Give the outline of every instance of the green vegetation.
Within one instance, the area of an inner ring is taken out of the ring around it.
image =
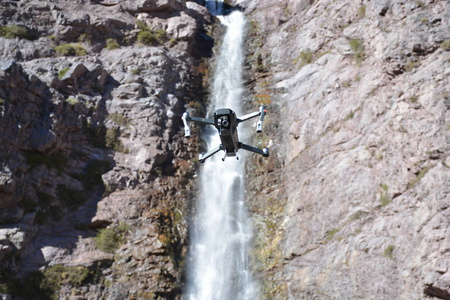
[[[410,60],[405,64],[404,69],[406,72],[410,72],[416,68],[420,66],[420,63],[416,61],[410,61]]]
[[[92,36],[86,33],[81,34],[78,38],[78,42],[83,43],[91,44],[91,42]]]
[[[357,12],[359,18],[364,18],[366,14],[366,7],[367,6],[363,5],[359,7],[358,12],[358,14]]]
[[[347,82],[343,82],[342,86],[343,88],[347,88],[351,86],[351,82],[349,81],[345,81]]]
[[[419,8],[425,8],[425,5],[423,1],[416,1],[416,6],[417,4]]]
[[[392,201],[391,197],[390,197],[388,192],[389,188],[387,184],[383,184],[383,182],[380,186],[382,190],[380,195],[380,199],[381,205],[382,207],[386,207]]]
[[[364,54],[365,48],[365,47],[361,40],[356,38],[352,39],[350,39],[349,42],[350,47],[354,53],[355,60],[359,63],[360,63],[364,60],[365,52]]]
[[[6,101],[5,99],[1,98],[0,99],[0,105],[4,105]]]
[[[384,251],[384,253],[383,257],[390,258],[388,259],[393,259],[393,256],[395,247],[393,245],[389,245]]]
[[[114,253],[123,243],[126,235],[130,228],[126,223],[122,223],[118,226],[113,228],[105,228],[99,230],[96,237],[94,237],[94,240],[98,249],[105,252],[110,253]]]
[[[441,47],[442,49],[446,51],[450,51],[450,40],[444,40],[446,41],[442,42]]]
[[[78,103],[76,99],[71,97],[67,98],[66,100],[69,104],[74,105],[77,103]]]
[[[58,73],[58,78],[61,79],[65,76],[65,74],[69,71],[70,67],[68,67],[61,69]]]
[[[161,44],[165,42],[167,34],[165,30],[161,29],[157,30],[154,33],[144,22],[140,21],[139,20],[136,24],[137,26],[140,30],[137,35],[137,41],[145,45],[150,45]]]
[[[62,44],[60,45],[55,47],[54,50],[59,54],[63,56],[83,56],[87,54],[86,50],[85,49],[82,45],[74,44],[76,45],[68,44]]]
[[[155,210],[158,214],[157,224],[159,233],[158,238],[163,245],[166,249],[176,269],[180,271],[183,269],[185,262],[185,253],[182,246],[179,228],[180,223],[184,221],[183,212],[178,208],[166,208],[156,209]]]
[[[40,165],[44,165],[52,169],[56,169],[59,171],[63,171],[67,164],[67,157],[60,151],[53,154],[45,154],[38,152],[25,152],[24,155],[26,159],[27,164],[29,164],[32,168]]]
[[[152,45],[156,44],[157,40],[153,33],[149,31],[143,30],[142,30],[138,33],[137,38],[138,42],[139,42],[146,45]]]
[[[423,18],[419,21],[424,25],[427,25],[429,21],[429,18],[427,17]]]
[[[120,135],[121,133],[119,128],[108,128],[106,132],[105,139],[105,141],[106,147],[110,148],[117,152],[125,152],[125,148],[123,144],[120,139]]]
[[[380,199],[381,205],[382,207],[386,207],[390,202],[391,204],[392,199],[390,197],[387,193],[383,193],[380,195]]]
[[[169,45],[169,47],[171,47],[175,46],[177,42],[175,38],[171,38],[168,43]]]
[[[18,38],[23,39],[31,39],[31,35],[29,33],[28,29],[25,27],[20,25],[2,26],[0,24],[0,37],[4,37],[8,39]]]
[[[301,51],[298,60],[301,60],[301,64],[300,67],[302,67],[308,64],[312,63],[313,59],[313,55],[312,52],[308,51]]]
[[[7,269],[3,269],[0,273],[0,293],[6,293],[11,295],[15,298],[43,300],[59,299],[58,292],[63,285],[67,285],[73,289],[75,289],[93,281],[95,274],[82,266],[72,266],[54,265],[42,271],[36,271],[28,273],[22,280],[15,278]]]
[[[425,167],[417,174],[416,178],[415,178],[408,182],[407,188],[410,189],[410,188],[414,188],[421,180],[427,173],[431,168],[432,167]]]
[[[155,36],[157,40],[159,43],[163,43],[165,41],[167,34],[165,30],[161,29],[155,31]]]
[[[412,103],[417,103],[418,101],[418,96],[414,95],[410,97],[409,96],[409,101]]]
[[[326,241],[330,241],[336,234],[337,233],[341,230],[340,229],[334,228],[330,230],[328,230],[325,234],[325,239]]]
[[[118,125],[122,127],[129,127],[130,120],[122,114],[120,113],[113,113],[109,115],[109,119],[113,121]]]
[[[116,49],[120,47],[119,43],[114,39],[110,38],[106,40],[106,47],[108,50],[112,50]]]
[[[353,112],[348,113],[345,118],[344,121],[347,121],[353,119],[355,112],[351,111]]]
[[[48,268],[43,271],[45,279],[42,286],[47,289],[55,291],[59,289],[63,285],[70,285],[75,287],[79,287],[85,282],[89,275],[89,271],[86,267],[80,266],[72,266],[72,267],[60,265],[56,265]]]

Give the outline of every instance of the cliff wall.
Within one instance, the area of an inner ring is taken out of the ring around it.
[[[255,226],[255,263],[266,299],[450,299],[449,247],[450,163],[449,153],[450,65],[450,9],[448,1],[417,1],[383,0],[362,1],[302,0],[298,1],[242,0],[235,1],[248,17],[248,57],[246,65],[247,91],[244,99],[250,112],[263,102],[269,106],[263,135],[254,135],[252,144],[271,147],[270,159],[252,156],[247,168],[247,197]],[[195,160],[201,141],[183,141],[179,116],[186,107],[201,115],[210,71],[203,59],[210,57],[214,41],[210,38],[214,20],[197,1],[171,0],[83,1],[10,1],[1,1],[0,56],[0,286],[2,299],[179,299],[181,295],[189,216],[198,165]]]
[[[271,145],[272,159],[265,161],[256,159],[249,169],[248,192],[257,230],[256,251],[263,277],[265,294],[271,299],[420,299],[430,298],[450,299],[450,250],[449,246],[450,182],[449,88],[450,60],[450,6],[448,1],[327,1],[243,1],[237,1],[249,17],[249,86],[252,90],[248,96],[260,102],[268,102],[271,115],[266,127],[273,140],[259,142]]]
[[[214,20],[200,4],[183,0],[155,1],[29,1],[1,1],[0,10],[2,23],[0,29],[0,234],[0,293],[2,299],[175,299],[180,298],[187,238],[187,221],[197,165],[191,158],[197,152],[195,139],[186,144],[182,137],[180,116],[186,106],[201,110],[204,99],[203,76],[208,72],[201,59],[211,56],[213,41],[206,32]]]

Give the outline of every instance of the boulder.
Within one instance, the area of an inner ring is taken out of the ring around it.
[[[183,39],[188,40],[193,38],[198,30],[197,25],[195,19],[185,13],[181,13],[181,15],[177,17],[173,17],[168,20],[167,31],[170,35],[177,39]]]

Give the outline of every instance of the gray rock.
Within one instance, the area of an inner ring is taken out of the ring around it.
[[[131,0],[123,3],[122,6],[126,11],[129,11],[134,13],[139,12],[148,12],[164,10],[181,10],[185,8],[186,4],[185,0]]]
[[[182,13],[179,17],[173,17],[168,20],[167,31],[170,35],[177,39],[192,39],[195,35],[198,29],[195,19],[186,14]]]
[[[445,104],[447,80],[437,74],[448,74],[447,53],[436,48],[436,40],[449,39],[448,24],[430,23],[436,14],[448,15],[448,8],[441,2],[370,1],[364,6],[354,2],[315,2],[298,17],[298,12],[286,10],[286,22],[273,22],[273,0],[239,1],[248,9],[250,21],[258,25],[257,33],[249,39],[258,46],[250,45],[251,57],[261,57],[260,62],[253,58],[252,72],[258,72],[257,63],[267,67],[267,73],[255,75],[254,89],[250,93],[268,93],[272,100],[270,108],[275,113],[273,126],[266,124],[269,131],[280,126],[273,134],[272,153],[277,152],[276,162],[264,163],[261,168],[269,170],[275,163],[278,167],[260,176],[253,170],[248,191],[253,194],[248,197],[256,216],[279,226],[269,231],[262,226],[257,227],[267,235],[261,238],[260,246],[264,249],[276,249],[269,259],[262,259],[262,265],[268,268],[265,277],[282,290],[275,297],[291,299],[403,298],[423,299],[429,296],[445,298],[449,292],[447,252],[448,244],[448,196],[449,169],[443,165],[450,150],[445,125],[449,112]],[[258,207],[265,207],[273,196],[275,208],[286,199],[286,204],[275,217]],[[358,63],[355,46],[359,43],[364,46]],[[280,186],[263,188],[261,192],[252,191],[255,186],[274,186],[276,182]],[[309,50],[313,58],[308,62],[302,61]],[[284,241],[274,246],[272,240]]]

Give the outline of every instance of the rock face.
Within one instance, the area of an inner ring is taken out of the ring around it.
[[[411,1],[391,0],[352,1],[312,0],[235,0],[249,19],[246,104],[251,112],[259,102],[269,105],[265,128],[269,141],[255,136],[252,144],[271,147],[271,158],[252,157],[247,169],[247,195],[255,226],[255,260],[266,299],[450,299],[450,138],[449,134],[450,84],[450,3],[442,0]],[[17,1],[1,1],[0,58],[0,299],[181,299],[190,199],[195,190],[196,163],[192,159],[197,141],[183,142],[179,115],[185,109],[201,110],[208,70],[201,58],[211,57],[213,40],[207,34],[214,19],[198,1],[168,0]]]
[[[238,1],[250,19],[249,31],[250,59],[248,72],[256,100],[270,102],[269,111],[273,111],[267,127],[274,136],[271,160],[250,167],[249,196],[257,227],[259,260],[265,273],[264,283],[265,293],[272,299],[397,299],[450,298],[450,189],[449,81],[450,69],[450,6],[448,1],[287,1],[283,2],[266,0],[254,1]]]
[[[3,24],[0,28],[0,200],[0,294],[2,299],[49,299],[179,299],[181,294],[183,261],[186,250],[189,201],[195,188],[194,175],[198,166],[190,160],[195,149],[184,144],[180,129],[182,111],[190,104],[200,109],[203,96],[201,58],[210,55],[212,42],[205,31],[214,21],[204,7],[194,2],[178,1],[3,1],[0,10]]]

